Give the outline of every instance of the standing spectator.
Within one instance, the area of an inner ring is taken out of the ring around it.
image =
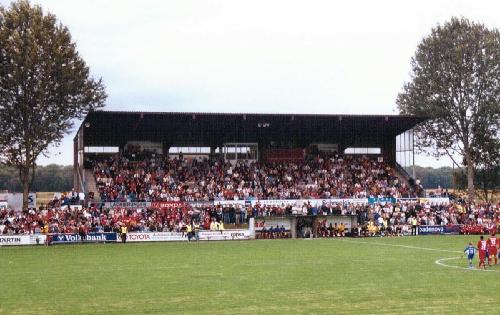
[[[412,217],[411,222],[412,229],[411,231],[411,235],[413,236],[417,235],[417,219],[414,217]]]
[[[194,225],[195,240],[198,241],[199,241],[199,238],[200,226],[199,222],[195,222]]]
[[[188,225],[187,223],[186,229],[188,241],[189,242],[191,241],[193,230],[192,224],[190,222]]]
[[[122,242],[122,243],[126,243],[127,237],[127,226],[124,224],[123,224],[120,229],[120,234]]]
[[[79,225],[79,229],[78,230],[80,238],[81,243],[85,243],[84,242],[86,238],[86,228],[84,224],[83,223]]]

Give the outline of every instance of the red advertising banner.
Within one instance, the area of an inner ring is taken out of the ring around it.
[[[152,202],[151,205],[152,208],[161,209],[168,209],[181,208],[183,209],[188,208],[189,205],[187,203],[180,201],[159,201],[155,202]]]

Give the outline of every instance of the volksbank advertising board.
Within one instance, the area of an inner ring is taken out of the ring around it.
[[[83,242],[116,242],[118,239],[117,233],[90,233],[85,236]],[[77,243],[82,242],[81,236],[78,234],[53,234],[51,243]]]

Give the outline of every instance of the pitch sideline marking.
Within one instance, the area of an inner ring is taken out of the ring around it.
[[[421,247],[406,245],[392,244],[376,242],[357,241],[342,239],[344,240],[336,240],[340,241],[354,243],[373,244],[381,246],[386,246],[399,247],[411,249],[417,249],[431,251],[447,252],[454,253],[463,253],[460,251],[456,251],[441,249]],[[472,268],[468,268],[459,266],[450,265],[443,263],[443,261],[456,259],[460,259],[462,257],[458,257],[442,258],[435,260],[435,264],[445,267],[457,269],[476,271],[496,272],[500,272],[500,270],[488,270]]]
[[[385,246],[398,247],[410,249],[418,249],[432,251],[446,252],[455,253],[461,253],[463,252],[450,250],[432,248],[420,247],[407,245],[393,244],[377,242],[356,241],[350,240],[345,239],[341,240],[336,239],[336,240],[345,242],[358,243],[368,244],[373,245],[373,244],[381,246]]]
[[[462,258],[460,257],[452,257],[448,258],[442,258],[435,261],[435,264],[445,267],[458,269],[474,271],[494,272],[500,272],[500,270],[491,270],[475,268],[470,268],[458,266],[450,265],[443,263],[442,261],[458,259]]]

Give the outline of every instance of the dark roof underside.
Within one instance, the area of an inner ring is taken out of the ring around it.
[[[255,142],[266,145],[272,142],[279,146],[304,147],[311,143],[337,143],[347,145],[377,145],[382,143],[426,120],[424,117],[385,115],[323,115],[301,114],[262,114],[184,113],[165,113],[96,111],[88,114],[80,128],[84,131],[84,146],[122,146],[128,141],[147,141],[162,142],[172,146],[216,146],[229,142]]]

